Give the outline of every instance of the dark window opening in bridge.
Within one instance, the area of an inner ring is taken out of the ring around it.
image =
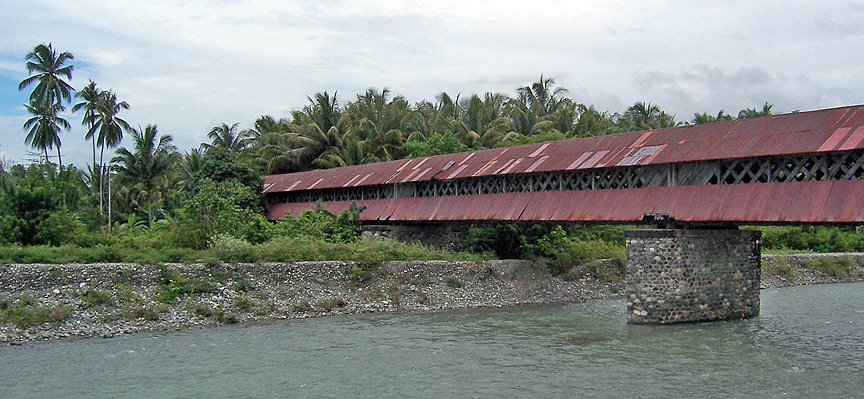
[[[864,179],[864,150],[734,159],[729,160],[557,171],[522,174],[506,174],[447,180],[436,180],[383,185],[297,191],[267,194],[268,203],[292,203],[372,200],[409,197],[435,197],[527,192],[599,190],[669,186],[764,183],[780,183],[798,181],[851,180]]]

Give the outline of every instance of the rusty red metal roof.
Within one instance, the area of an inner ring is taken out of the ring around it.
[[[640,222],[646,214],[664,214],[682,222],[718,222],[764,224],[809,223],[864,223],[864,180],[844,180],[840,181],[821,181],[643,188],[604,190],[534,192],[441,197],[425,197],[356,201],[358,205],[368,207],[359,216],[365,222],[384,221],[422,222],[429,221],[546,221],[569,222]],[[286,212],[295,216],[315,203],[282,203],[270,205],[268,214],[271,219],[283,219]],[[335,214],[347,209],[351,201],[323,202],[326,209]]]
[[[265,176],[264,193],[271,193],[315,189],[337,188],[485,176],[506,173],[512,174],[564,170],[671,163],[845,150],[864,148],[864,105],[847,107],[671,128],[567,140],[428,157],[287,174]]]

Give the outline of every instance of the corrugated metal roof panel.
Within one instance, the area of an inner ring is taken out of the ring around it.
[[[265,192],[270,193],[306,189],[320,179],[324,179],[315,185],[315,189],[343,187],[355,176],[373,174],[360,183],[352,182],[351,186],[389,184],[401,181],[411,181],[410,172],[430,168],[418,181],[482,176],[497,173],[525,173],[529,170],[542,171],[624,165],[634,162],[640,165],[803,153],[864,148],[864,106],[848,107],[673,128],[575,139],[513,147],[361,165],[332,169],[271,176],[265,176],[264,181],[269,185]],[[632,157],[640,151],[649,151],[654,148],[660,150],[637,161]],[[401,170],[393,181],[387,180]],[[506,165],[507,172],[503,172],[502,165]],[[538,164],[536,160],[548,157]]]

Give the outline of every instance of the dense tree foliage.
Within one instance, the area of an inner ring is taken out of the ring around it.
[[[261,175],[302,171],[572,138],[677,126],[683,123],[654,104],[639,101],[620,113],[605,112],[567,97],[568,90],[542,74],[539,80],[515,89],[515,96],[491,92],[469,95],[440,93],[433,99],[413,103],[387,89],[371,88],[347,101],[326,90],[307,97],[308,103],[285,118],[263,115],[244,130],[235,122],[214,125],[207,134],[209,141],[181,154],[173,144],[172,134],[160,134],[155,124],[133,129],[122,114],[131,106],[110,89],[101,90],[93,80],[76,93],[68,81],[72,76],[72,55],[41,44],[25,57],[29,76],[21,82],[19,89],[34,86],[27,109],[33,116],[24,123],[25,141],[44,154],[44,161],[29,165],[0,165],[0,244],[37,245],[69,245],[98,248],[99,258],[116,259],[119,247],[140,250],[153,248],[169,254],[184,254],[179,249],[242,248],[280,240],[298,239],[347,244],[357,240],[356,209],[336,217],[318,208],[281,223],[268,222],[264,216]],[[620,256],[624,244],[620,228],[586,228],[575,226],[490,224],[473,226],[467,235],[470,250],[506,258],[540,258],[550,261],[556,270],[598,256]],[[783,230],[772,231],[765,241],[789,250],[810,247],[828,250],[862,249],[861,231],[853,229],[804,229],[803,234],[789,235]],[[62,165],[60,132],[70,126],[62,114],[73,97],[78,99],[71,112],[83,111],[81,122],[92,145],[92,163],[83,170]],[[732,120],[732,116],[723,112],[694,114],[693,124]],[[773,106],[765,102],[764,107],[740,110],[738,119],[771,115]],[[48,150],[57,147],[58,165],[51,164]],[[129,146],[110,152],[121,144],[124,136],[132,138]],[[274,243],[267,251],[285,251]]]

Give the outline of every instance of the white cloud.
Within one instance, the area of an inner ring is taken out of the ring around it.
[[[621,111],[638,100],[655,103],[684,120],[696,112],[715,112],[721,108],[731,113],[769,101],[780,111],[859,103],[864,95],[864,69],[858,49],[864,45],[864,7],[841,0],[777,2],[762,1],[694,2],[659,0],[650,2],[612,1],[508,1],[494,2],[461,0],[384,2],[368,0],[315,2],[251,0],[247,1],[81,1],[11,0],[0,20],[0,72],[19,80],[24,75],[23,56],[37,43],[49,41],[76,56],[74,87],[82,86],[89,77],[131,104],[124,117],[133,125],[158,124],[161,133],[171,134],[184,150],[205,140],[208,129],[221,122],[239,122],[246,128],[261,114],[283,115],[306,104],[306,97],[320,91],[337,91],[343,104],[368,87],[387,88],[412,100],[431,99],[441,91],[466,94],[489,91],[508,94],[544,75],[554,77],[578,101],[595,104],[599,110]],[[90,145],[83,140],[83,129],[76,126],[63,142],[76,163],[85,163]],[[23,146],[18,138],[2,134],[0,151]],[[74,114],[68,118],[73,123],[81,119]]]

